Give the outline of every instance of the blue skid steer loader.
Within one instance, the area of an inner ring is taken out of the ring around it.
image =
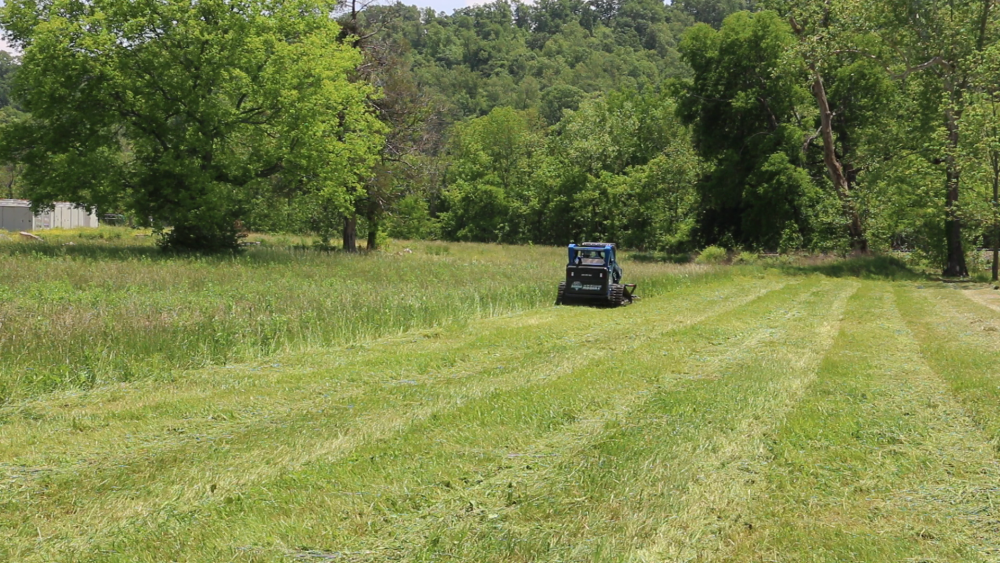
[[[623,272],[617,260],[615,243],[583,243],[568,245],[569,261],[566,268],[566,280],[559,283],[556,301],[556,305],[587,304],[616,307],[633,302],[636,284],[620,284]]]

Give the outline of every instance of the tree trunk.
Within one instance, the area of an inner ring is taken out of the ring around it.
[[[821,121],[820,131],[823,144],[824,161],[830,177],[842,206],[845,215],[849,222],[848,228],[852,250],[863,253],[869,253],[869,247],[858,212],[851,198],[849,182],[837,154],[832,125],[832,113],[821,75],[816,71],[812,90],[820,111]]]
[[[14,193],[13,186],[16,181],[19,171],[18,169],[19,165],[17,164],[12,164],[5,167],[9,173],[9,180],[6,185],[7,191],[7,195],[8,199],[14,199]]]
[[[378,249],[378,222],[374,218],[370,218],[368,223],[367,246],[367,250],[373,251]]]
[[[378,250],[378,240],[380,212],[379,200],[377,199],[376,186],[370,184],[369,189],[368,202],[366,208],[366,219],[368,226],[366,249],[370,251]],[[380,169],[378,172],[385,173],[385,169]]]
[[[993,197],[991,202],[992,218],[992,280],[994,283],[1000,281],[1000,224],[998,214],[1000,210],[1000,152],[991,147],[989,157],[992,170],[992,179]],[[994,123],[995,123],[997,110],[996,101],[994,97],[993,104]],[[994,125],[993,140],[995,141],[997,137],[997,133]]]
[[[998,225],[997,218],[998,205],[1000,205],[1000,156],[995,152],[991,156],[991,161],[993,169],[993,233],[993,246],[992,281],[996,282],[1000,281],[1000,225]]]
[[[967,277],[968,275],[961,235],[961,220],[958,214],[960,175],[957,158],[957,154],[959,147],[959,133],[958,116],[953,108],[949,108],[946,112],[946,125],[948,132],[949,153],[946,159],[946,207],[945,230],[947,249],[947,262],[942,275],[953,277]]]
[[[992,282],[1000,282],[1000,223],[998,215],[1000,208],[1000,153],[991,142],[990,155],[989,154],[992,171],[992,186],[993,190],[992,209],[993,234],[992,269]],[[998,111],[996,93],[991,91],[991,106],[993,117],[993,129],[992,133],[994,144],[998,137],[997,125]]]
[[[967,277],[968,273],[961,236],[961,221],[956,215],[955,211],[958,201],[958,175],[957,171],[948,170],[948,186],[946,204],[946,217],[945,224],[947,248],[947,263],[942,275],[952,277]]]
[[[948,134],[948,155],[946,159],[946,212],[945,225],[947,249],[947,261],[943,275],[957,277],[967,277],[968,273],[961,236],[962,223],[959,214],[959,200],[961,171],[958,162],[960,130],[959,121],[962,115],[964,91],[968,87],[967,76],[955,82],[956,64],[953,60],[948,69],[950,73],[945,76],[945,89],[949,94],[949,106],[945,112],[945,123]],[[976,52],[982,52],[986,45],[989,17],[994,0],[983,0],[983,9],[979,24]]]
[[[357,216],[353,214],[345,218],[343,233],[343,250],[349,252],[357,252]]]

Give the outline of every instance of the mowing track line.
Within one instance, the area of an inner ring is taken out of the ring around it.
[[[835,343],[820,366],[818,376],[806,396],[773,435],[768,450],[772,460],[761,479],[764,486],[748,527],[729,537],[734,547],[704,560],[837,562],[844,561],[984,561],[996,558],[997,536],[988,530],[993,516],[981,492],[997,480],[998,472],[985,438],[926,362],[897,308],[892,286],[868,282],[851,300]]]
[[[467,401],[563,372],[591,357],[583,355],[540,370],[535,362],[548,360],[542,356],[522,367],[501,372],[480,365],[476,377],[453,377],[404,386],[378,385],[368,388],[378,392],[381,405],[371,401],[370,415],[311,411],[298,418],[294,416],[245,422],[246,432],[237,432],[239,425],[229,425],[223,431],[237,435],[220,450],[210,440],[167,444],[131,454],[139,459],[118,459],[116,465],[98,463],[91,467],[71,466],[54,476],[27,480],[18,490],[3,490],[5,506],[14,510],[3,515],[6,521],[14,524],[11,539],[23,537],[19,529],[35,538],[46,538],[40,551],[34,542],[24,546],[29,550],[10,553],[27,556],[30,552],[44,559],[44,553],[90,552],[97,537],[117,535],[135,527],[154,527],[193,510],[200,511],[227,497],[206,495],[207,483],[214,484],[222,493],[237,491],[319,460],[333,460],[359,446],[395,434],[417,422],[456,407],[456,400]],[[728,300],[718,300],[689,319],[670,316],[650,326],[654,333],[722,314],[759,297],[777,284],[767,282],[736,295],[725,287],[714,290]],[[572,316],[585,322],[562,334],[586,339],[589,319],[600,318],[606,326],[625,322],[604,312],[580,311],[559,311],[559,317]],[[595,351],[607,346],[621,350],[606,334],[599,334],[589,343]],[[398,412],[384,409],[386,394],[397,397]],[[358,362],[371,362],[379,347],[374,345],[372,354],[363,354]],[[507,343],[510,337],[501,330],[497,343]],[[0,430],[18,436],[16,424]],[[328,399],[326,404],[343,401],[343,395]],[[9,466],[26,465],[15,457]],[[54,432],[67,421],[56,420]],[[481,347],[490,340],[472,340]],[[427,390],[433,390],[439,398],[431,399]],[[293,446],[281,442],[293,436]],[[422,403],[418,406],[408,404],[412,398]],[[356,411],[367,410],[359,400]],[[40,497],[34,492],[43,489],[48,493]],[[124,461],[130,466],[116,469]],[[223,378],[229,373],[216,370]],[[340,429],[330,424],[348,425]],[[538,330],[550,329],[543,323]],[[76,506],[87,506],[82,512]]]

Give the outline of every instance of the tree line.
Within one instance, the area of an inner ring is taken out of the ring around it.
[[[59,199],[132,214],[164,228],[165,245],[184,248],[231,248],[240,226],[266,231],[309,231],[356,249],[359,235],[374,249],[382,236],[495,242],[560,244],[592,238],[608,238],[632,248],[680,254],[708,245],[761,250],[871,251],[912,250],[950,275],[968,275],[971,249],[998,244],[1000,30],[995,0],[906,1],[808,0],[542,0],[529,4],[502,0],[445,14],[409,6],[285,0],[103,0],[99,2],[17,0],[2,7],[0,25],[23,54],[16,69],[0,68],[0,103],[13,108],[0,123],[0,156],[17,175],[16,190],[40,205]]]

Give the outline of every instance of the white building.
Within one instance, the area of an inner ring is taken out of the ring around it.
[[[36,215],[31,212],[29,200],[0,199],[0,229],[15,232],[59,228],[65,229],[98,227],[98,219],[96,213],[89,213],[83,208],[71,203],[63,202],[56,202],[52,210],[44,210]]]

